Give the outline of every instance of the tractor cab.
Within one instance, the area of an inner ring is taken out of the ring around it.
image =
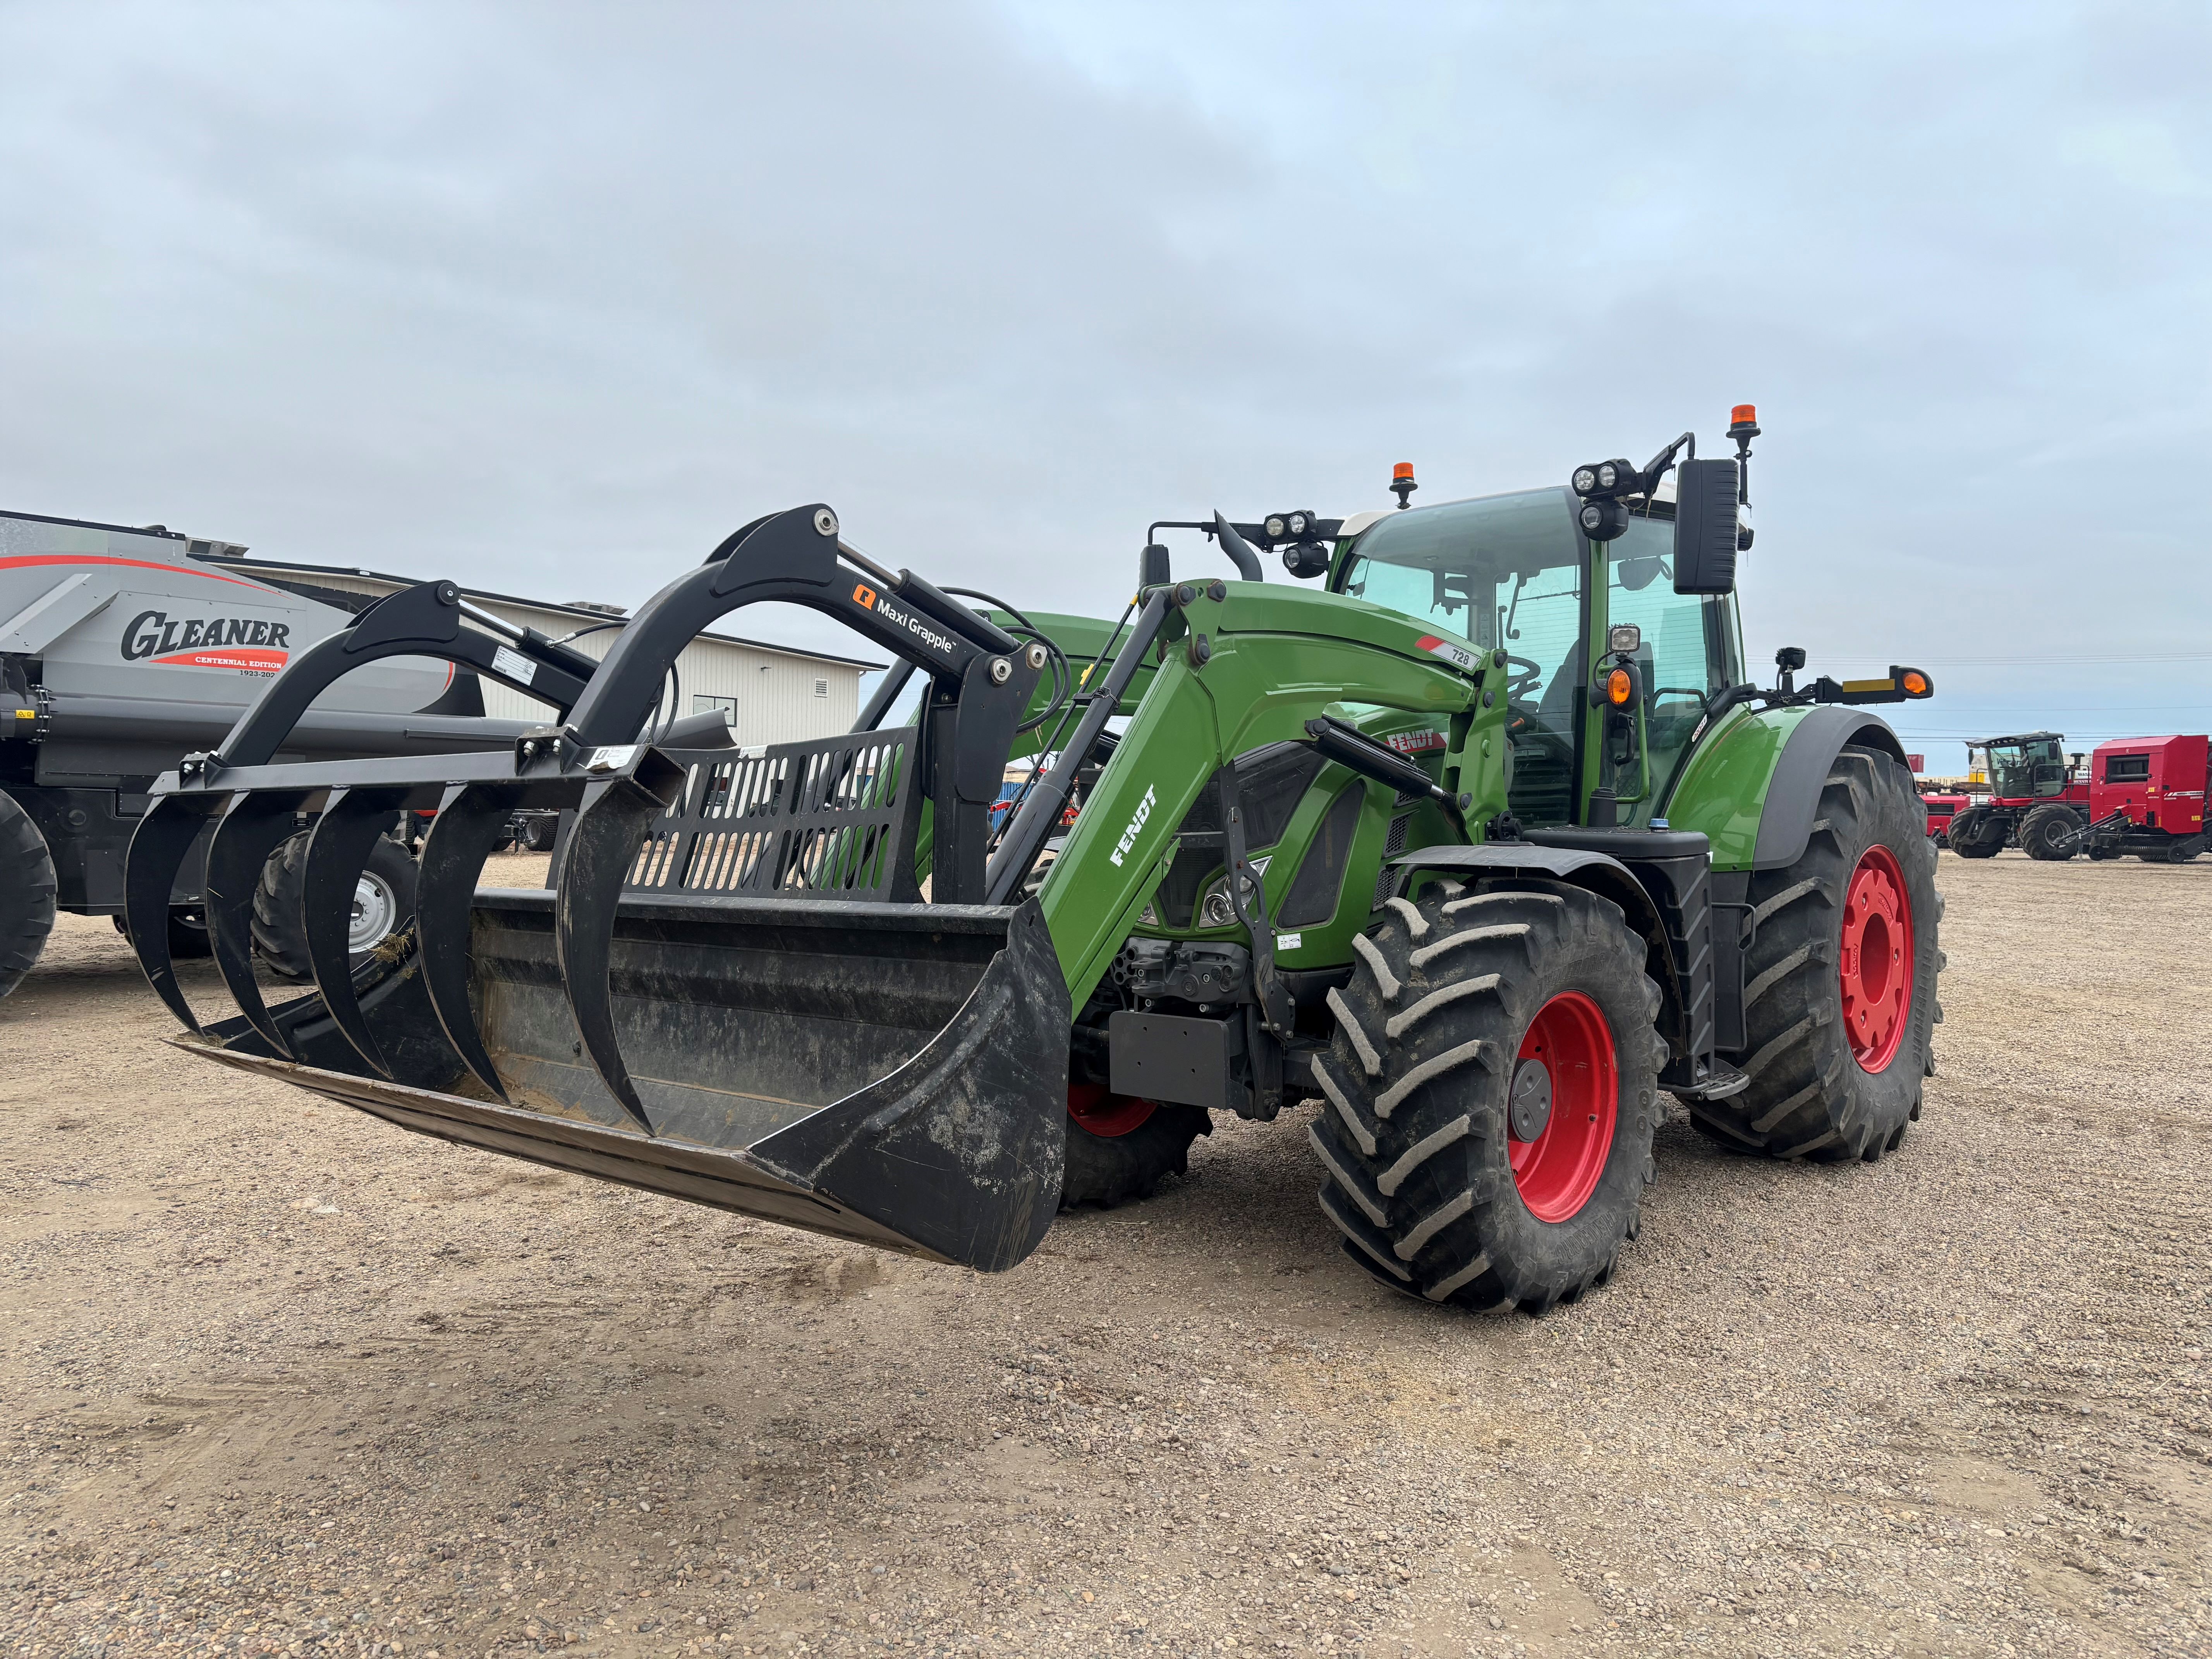
[[[2063,735],[2046,731],[1987,739],[1970,746],[1970,753],[1978,749],[1987,756],[1989,784],[1992,797],[1997,801],[2049,799],[2063,797],[2073,781],[2072,769],[2063,748]]]
[[[1577,520],[1581,502],[1571,489],[1552,488],[1489,496],[1382,515],[1358,535],[1334,575],[1334,590],[1423,619],[1441,635],[1505,655],[1510,811],[1529,828],[1590,824],[1594,792],[1611,825],[1644,826],[1656,814],[1711,699],[1743,679],[1740,627],[1734,595],[1677,592],[1674,577],[1674,501],[1660,496],[1629,503],[1625,527],[1613,540],[1589,540]],[[1643,730],[1640,744],[1622,732],[1623,709],[1599,706],[1589,693],[1607,659],[1631,667],[1636,691],[1625,715]]]

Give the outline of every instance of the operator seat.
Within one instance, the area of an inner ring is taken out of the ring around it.
[[[1509,807],[1517,817],[1529,825],[1553,825],[1568,823],[1573,811],[1573,764],[1577,701],[1582,682],[1579,642],[1570,645],[1565,659],[1550,678],[1528,719],[1508,729],[1513,750],[1513,767],[1509,789]]]
[[[1547,681],[1538,704],[1538,720],[1544,730],[1572,744],[1575,729],[1575,716],[1582,678],[1579,665],[1579,643],[1570,646],[1566,658]]]

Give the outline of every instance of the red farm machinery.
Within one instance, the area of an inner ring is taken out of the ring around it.
[[[2212,783],[2212,741],[2202,735],[2127,738],[2100,744],[2087,757],[2064,752],[2063,734],[2043,732],[1989,739],[1969,747],[1987,755],[1990,793],[1954,809],[1945,827],[1944,843],[1966,858],[1990,858],[2007,846],[2017,846],[2038,860],[2063,860],[2084,853],[2094,861],[2134,855],[2148,862],[2185,862],[2204,851],[2207,785]],[[1940,810],[1936,798],[1927,799],[1932,832]]]

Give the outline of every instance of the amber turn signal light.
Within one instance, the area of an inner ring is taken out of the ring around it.
[[[1905,668],[1894,671],[1899,686],[1908,698],[1917,699],[1925,698],[1932,695],[1932,681],[1925,672],[1917,669]]]
[[[1607,675],[1606,682],[1606,695],[1608,702],[1614,707],[1626,706],[1634,696],[1634,678],[1624,668],[1615,668]]]

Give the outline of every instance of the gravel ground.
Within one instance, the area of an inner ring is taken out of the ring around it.
[[[1940,1079],[1905,1148],[1876,1166],[1783,1168],[1728,1158],[1677,1121],[1663,1130],[1644,1233],[1611,1288],[1540,1320],[1447,1316],[1389,1297],[1337,1253],[1298,1121],[1222,1127],[1156,1200],[1062,1219],[1035,1260],[996,1279],[890,1257],[440,1146],[161,1047],[168,1023],[107,923],[66,919],[47,961],[0,1016],[0,1653],[593,1653],[2212,1654],[2211,1274],[2208,1274],[2212,867],[1942,862],[1950,903]],[[194,994],[221,1006],[212,970],[195,964]]]

